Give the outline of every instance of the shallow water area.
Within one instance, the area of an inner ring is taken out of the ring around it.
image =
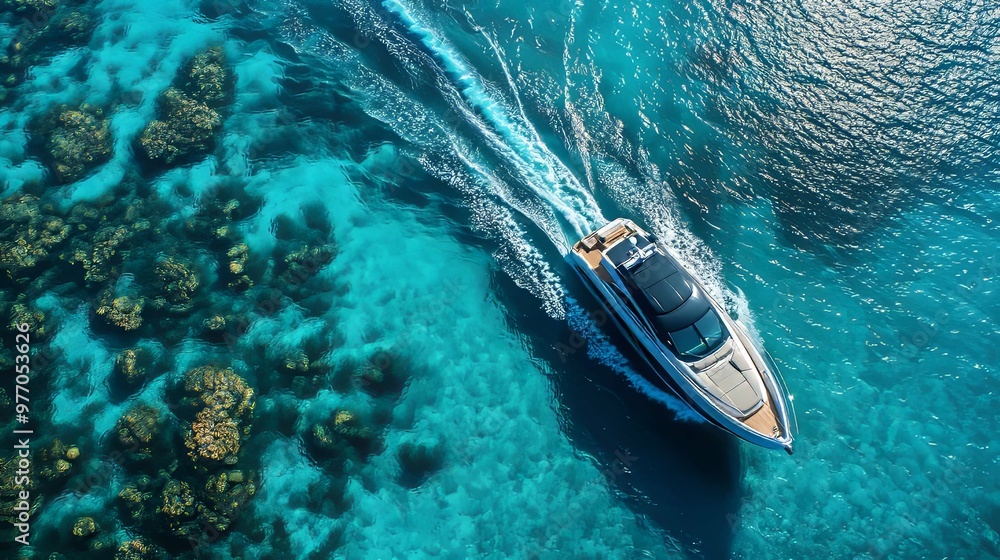
[[[976,2],[854,4],[450,3],[410,0],[158,2],[0,0],[0,305],[4,342],[0,367],[15,364],[9,341],[18,323],[31,324],[33,456],[31,546],[14,545],[14,531],[1,532],[3,553],[13,558],[456,558],[1000,558],[1000,491],[997,487],[998,210],[1000,105],[993,71],[1000,63],[1000,12]],[[800,428],[793,457],[749,446],[716,429],[656,383],[622,336],[600,320],[599,306],[564,259],[572,242],[617,215],[633,218],[655,232],[774,356],[793,394]],[[14,487],[3,478],[0,514],[9,520]],[[10,454],[0,454],[0,476],[13,472]],[[0,405],[9,407],[14,389],[5,384]]]

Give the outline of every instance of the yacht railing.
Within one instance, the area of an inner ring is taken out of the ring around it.
[[[773,357],[768,353],[766,349],[759,348],[768,366],[774,372],[774,377],[777,381],[783,393],[788,396],[787,402],[788,412],[794,427],[794,433],[796,436],[799,432],[797,417],[794,406],[794,396],[789,390],[785,381]]]

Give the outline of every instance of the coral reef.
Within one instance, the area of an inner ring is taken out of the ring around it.
[[[185,391],[191,396],[190,403],[200,409],[185,434],[185,444],[189,451],[189,457],[195,462],[219,462],[231,465],[236,463],[241,441],[249,432],[249,422],[254,406],[254,390],[247,385],[246,381],[231,369],[223,369],[205,366],[188,371],[185,377]]]
[[[53,12],[60,4],[59,0],[7,0],[3,3],[15,13],[23,14],[27,16],[33,16],[37,14]]]
[[[209,477],[205,487],[205,494],[207,505],[199,508],[202,521],[220,531],[224,531],[228,529],[243,507],[256,493],[256,486],[253,481],[245,479],[243,471],[238,471],[225,472]]]
[[[319,448],[326,451],[345,452],[351,445],[370,443],[376,434],[370,427],[363,425],[358,417],[349,410],[339,410],[332,416],[332,423],[317,423],[312,428],[313,441]]]
[[[292,378],[291,388],[296,397],[301,399],[305,399],[313,397],[319,389],[323,378],[316,376],[307,377],[307,376],[298,375]]]
[[[127,485],[118,495],[118,501],[125,520],[133,524],[147,528],[152,532],[190,543],[199,538],[206,530],[220,532],[227,531],[245,505],[256,493],[256,485],[251,476],[241,470],[226,471],[211,475],[204,479],[185,481],[174,478],[162,469],[157,479],[142,477],[135,483]]]
[[[77,537],[85,538],[93,536],[101,529],[92,517],[81,517],[76,520],[73,527],[72,534]]]
[[[121,543],[114,556],[114,560],[161,560],[166,558],[166,553],[159,547],[150,543],[141,537],[139,538],[131,539]]]
[[[196,402],[207,406],[213,409],[225,411],[235,418],[247,418],[252,411],[254,404],[254,392],[244,379],[229,368],[223,369],[211,366],[204,366],[189,370],[185,376],[184,388],[188,393],[197,395]]]
[[[25,323],[30,324],[32,333],[37,338],[45,336],[45,315],[40,311],[21,302],[16,302],[11,306],[10,315],[11,319],[8,328],[15,331],[17,325]]]
[[[234,279],[229,282],[229,287],[239,290],[244,290],[253,286],[251,279],[244,273],[245,267],[248,257],[248,246],[244,243],[238,243],[227,251],[227,255],[229,259],[228,270]]]
[[[116,271],[115,265],[128,254],[123,250],[132,238],[134,231],[124,226],[107,226],[98,230],[89,244],[83,238],[77,243],[74,251],[67,259],[70,264],[80,264],[84,270],[84,277],[87,282],[100,283],[107,281]]]
[[[15,484],[17,480],[18,460],[16,456],[0,457],[0,521],[12,524],[16,521],[16,513],[14,508],[17,503],[17,498],[19,490],[33,490],[35,485],[33,478],[29,477],[26,485],[22,486]],[[34,512],[40,504],[38,497],[34,492],[30,511]]]
[[[204,320],[203,325],[207,330],[212,331],[220,331],[226,328],[227,323],[226,318],[220,315],[214,315],[209,318]]]
[[[343,373],[350,373],[349,381],[353,388],[362,390],[374,396],[382,396],[400,393],[405,383],[406,363],[390,349],[378,351],[369,357],[352,371],[348,370]],[[341,380],[338,385],[346,385],[346,380]]]
[[[154,361],[154,357],[151,351],[142,347],[134,347],[123,350],[116,358],[115,365],[115,371],[120,377],[128,383],[135,383],[140,381],[146,377]]]
[[[101,110],[84,105],[78,110],[63,108],[57,119],[58,123],[49,136],[48,148],[52,169],[56,176],[58,182],[66,183],[75,181],[96,165],[106,160],[111,152],[111,138],[107,122]]]
[[[225,104],[231,87],[231,79],[225,65],[225,58],[221,46],[215,46],[198,53],[192,60],[186,73],[187,80],[184,87],[185,91],[198,100],[213,108],[218,108]]]
[[[107,322],[128,331],[138,329],[142,324],[142,314],[146,301],[145,297],[124,295],[115,297],[107,292],[97,308],[96,313],[105,318]]]
[[[304,351],[300,350],[285,357],[284,364],[287,371],[304,372],[309,370],[310,361],[307,355]]]
[[[141,490],[138,484],[128,484],[120,490],[117,496],[118,502],[124,514],[125,520],[138,523],[146,519],[148,512],[146,506],[147,502],[153,497],[151,492]]]
[[[156,120],[150,123],[139,137],[139,144],[148,159],[170,164],[179,158],[184,158],[210,149],[216,133],[222,122],[221,116],[207,105],[189,97],[177,88],[168,88],[159,100],[159,113],[161,120]]]
[[[334,431],[339,434],[346,437],[351,438],[367,439],[373,436],[372,430],[368,427],[362,425],[358,419],[352,412],[345,410],[341,410],[336,413],[334,419]]]
[[[202,459],[225,462],[227,464],[236,464],[240,443],[240,426],[235,419],[231,418],[227,412],[209,408],[205,408],[197,414],[195,419],[185,437],[185,444],[190,451],[191,458],[196,461]]]
[[[354,375],[358,385],[362,387],[366,387],[379,384],[383,382],[385,378],[383,370],[370,362],[366,362],[356,369]]]
[[[175,305],[187,304],[200,284],[200,278],[189,262],[176,257],[167,257],[156,264],[155,271],[157,276],[163,284],[163,289],[169,302]]]
[[[160,512],[167,517],[169,522],[174,523],[194,517],[195,513],[195,498],[188,484],[171,478],[164,488],[161,497],[161,501]]]
[[[75,42],[79,42],[85,39],[89,34],[93,27],[93,23],[89,15],[81,11],[74,10],[54,22],[56,30],[60,34],[68,37]]]
[[[50,205],[42,206],[37,197],[27,194],[22,194],[5,199],[0,206],[0,224],[4,225],[0,233],[0,268],[6,269],[9,277],[14,280],[27,269],[35,266],[46,258],[54,248],[67,239],[71,229],[54,212]]]
[[[161,411],[154,407],[140,404],[132,406],[118,421],[115,427],[118,437],[118,442],[127,449],[127,457],[134,461],[148,459],[152,453],[152,445],[161,428]]]
[[[139,137],[139,144],[147,158],[168,164],[211,150],[223,117],[216,111],[222,107],[229,96],[231,87],[230,73],[226,67],[221,47],[214,47],[197,54],[189,64],[188,69],[175,86],[167,89],[158,99],[158,119],[150,123]]]
[[[79,458],[79,448],[75,446],[68,446],[59,439],[55,439],[36,453],[34,465],[41,478],[48,480],[66,477],[72,474],[75,459]]]
[[[318,246],[307,246],[288,254],[284,259],[287,269],[283,277],[284,283],[300,284],[317,273],[320,269],[333,261],[339,250],[336,244],[329,243]]]
[[[31,66],[45,62],[44,58],[53,54],[51,47],[54,44],[84,44],[88,38],[93,27],[91,19],[85,12],[65,6],[70,3],[53,0],[0,0],[0,13],[17,14],[18,25],[15,32],[9,35],[10,41],[6,46],[5,52],[0,51],[0,87],[0,103],[15,92],[14,88],[22,82]]]

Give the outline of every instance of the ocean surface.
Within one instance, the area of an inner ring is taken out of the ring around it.
[[[0,514],[11,520],[13,468],[16,324],[30,324],[32,453],[30,546],[13,542],[18,530],[2,525],[4,558],[922,558],[1000,558],[1000,297],[1000,6],[983,0],[646,2],[362,0],[3,0],[0,4],[0,296],[4,425]],[[564,259],[570,244],[611,218],[630,217],[659,235],[771,352],[793,394],[799,429],[794,456],[749,446],[707,424],[676,398],[645,382],[643,366],[619,334],[593,319],[598,306]]]

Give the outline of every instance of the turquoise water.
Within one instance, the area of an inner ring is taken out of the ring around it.
[[[31,547],[4,548],[11,557],[111,558],[122,543],[136,538],[172,557],[255,558],[1000,558],[997,373],[1000,313],[997,291],[1000,201],[1000,11],[982,2],[823,3],[438,3],[413,0],[70,2],[41,10],[8,0],[0,17],[2,99],[0,109],[1,242],[14,242],[28,228],[14,216],[25,194],[40,198],[32,210],[74,226],[32,266],[18,268],[4,251],[0,298],[4,326],[29,308],[37,339],[32,389],[36,468]],[[794,457],[748,446],[704,423],[680,401],[644,381],[642,367],[618,334],[593,322],[596,303],[563,260],[569,246],[604,220],[630,216],[660,235],[770,350],[793,393],[800,429]],[[211,144],[176,162],[146,162],[139,141],[149,122],[163,117],[159,100],[197,54],[220,45],[230,77]],[[189,461],[183,433],[193,422],[182,396],[186,373],[205,364],[231,368],[253,388],[256,405],[236,463],[201,471]],[[167,531],[164,479],[186,482],[206,505],[208,475],[236,471],[257,489],[235,509],[225,530],[200,527],[190,540]],[[77,177],[55,172],[46,118],[85,103],[104,112],[110,137],[107,152]],[[145,461],[121,459],[117,423],[139,403],[163,409],[157,453]],[[169,256],[185,260],[200,278],[190,305],[154,303],[165,292],[153,270]],[[86,277],[73,252],[94,246],[93,231],[148,220]],[[105,295],[147,297],[138,329],[117,328],[98,310]],[[142,380],[123,385],[117,358],[137,346],[156,356]],[[83,32],[32,36],[75,11],[89,18]],[[149,489],[148,512],[132,518],[120,494],[131,485]],[[66,474],[54,475],[56,437],[80,450]],[[294,266],[296,250],[336,246],[335,257]],[[87,515],[101,527],[94,536],[73,536],[73,525]],[[316,429],[338,429],[340,411],[352,417],[330,446]],[[12,359],[13,332],[4,331],[4,369]],[[204,326],[216,315],[227,319],[221,332]]]

